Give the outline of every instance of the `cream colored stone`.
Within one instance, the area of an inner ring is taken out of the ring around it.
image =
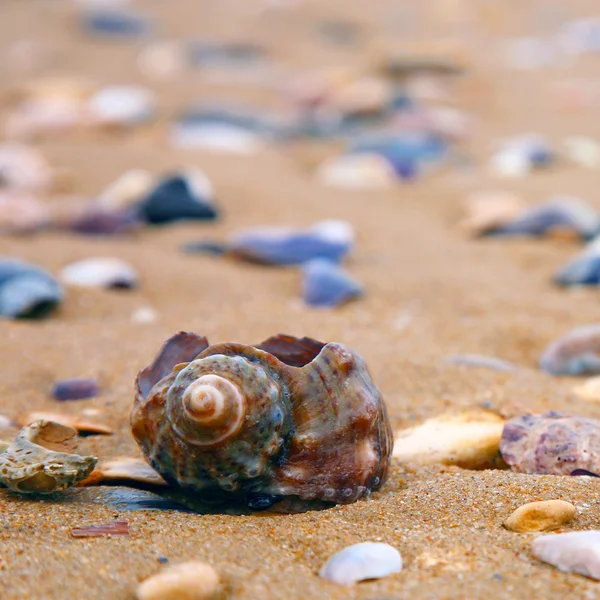
[[[561,500],[550,500],[527,503],[518,508],[505,520],[504,525],[507,529],[520,533],[547,531],[551,531],[557,529],[573,519],[576,513],[576,507],[571,503]]]
[[[215,570],[208,564],[198,561],[191,561],[172,566],[142,582],[136,590],[136,599],[141,600],[206,600],[214,598],[219,588],[219,577]]]
[[[596,376],[587,379],[582,383],[573,388],[573,392],[580,398],[589,401],[593,401],[600,402],[600,376]]]
[[[473,469],[481,469],[497,466],[500,461],[499,447],[504,421],[499,415],[481,411],[471,411],[461,414],[449,414],[430,419],[418,426],[396,432],[393,455],[402,462],[410,462],[422,464],[434,464],[439,463]]]

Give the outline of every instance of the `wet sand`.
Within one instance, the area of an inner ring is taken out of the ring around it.
[[[579,249],[573,241],[470,240],[457,227],[465,193],[490,187],[514,190],[531,204],[557,193],[579,195],[600,209],[596,172],[565,164],[513,181],[494,180],[485,170],[485,160],[498,137],[538,130],[557,144],[567,135],[583,133],[600,138],[599,111],[559,112],[552,106],[551,81],[592,75],[598,59],[581,59],[575,69],[558,68],[520,73],[499,68],[489,52],[470,53],[474,74],[463,86],[464,105],[478,118],[478,128],[464,149],[476,162],[468,172],[450,168],[386,192],[350,192],[326,188],[313,179],[308,168],[322,152],[317,148],[272,146],[252,157],[221,156],[167,147],[164,122],[130,135],[82,135],[41,141],[39,146],[52,163],[72,170],[74,194],[85,196],[98,192],[127,168],[142,167],[159,174],[184,165],[199,165],[213,181],[224,217],[216,224],[189,224],[147,229],[128,239],[95,239],[51,233],[0,240],[0,253],[33,261],[55,273],[68,262],[92,256],[118,256],[130,262],[142,274],[140,289],[126,293],[69,289],[67,299],[55,317],[43,322],[0,322],[0,413],[14,419],[25,410],[98,411],[97,419],[114,427],[115,435],[82,438],[79,451],[105,459],[123,455],[139,456],[128,426],[135,373],[152,359],[163,340],[176,330],[196,331],[215,341],[255,343],[278,332],[344,343],[364,356],[386,400],[395,430],[444,411],[482,405],[515,413],[553,409],[600,417],[600,405],[573,397],[573,380],[552,378],[537,371],[537,360],[546,343],[573,327],[598,321],[598,291],[561,291],[549,283],[555,270]],[[579,515],[565,530],[600,528],[600,480],[394,464],[387,484],[370,499],[325,511],[294,515],[219,516],[164,512],[119,512],[102,504],[103,488],[76,489],[50,500],[29,499],[0,490],[0,597],[4,599],[131,599],[137,582],[158,571],[160,555],[172,562],[201,558],[213,565],[222,576],[225,592],[235,599],[359,598],[364,600],[411,599],[594,598],[600,584],[541,565],[528,551],[534,535],[506,532],[501,521],[524,502],[557,498],[575,503]],[[314,68],[327,64],[361,64],[393,30],[385,15],[396,14],[393,2],[313,2],[260,17],[253,2],[239,0],[220,3],[140,2],[139,7],[159,19],[163,37],[206,35],[219,38],[250,33],[286,64]],[[181,253],[181,243],[204,237],[217,238],[236,229],[257,224],[307,225],[324,218],[346,218],[358,231],[357,247],[346,267],[366,286],[366,298],[333,311],[304,308],[299,299],[299,273],[293,269],[273,269]],[[16,39],[40,38],[55,54],[53,73],[83,74],[104,83],[142,82],[158,92],[163,116],[214,90],[194,80],[148,83],[135,69],[136,42],[91,42],[75,29],[71,3],[6,0],[0,8],[0,57]],[[351,543],[383,540],[399,549],[406,565],[401,574],[346,589],[317,578],[318,569],[330,555]],[[313,20],[338,15],[361,18],[365,33],[359,47],[333,48],[313,36]],[[58,405],[48,393],[56,378],[98,376],[104,393],[99,398]],[[510,360],[524,369],[507,373],[448,364],[445,358],[458,353],[477,353]],[[73,540],[70,528],[118,519],[130,521],[130,536]],[[1,58],[0,81],[4,90],[27,78]],[[514,35],[530,31],[528,19],[512,11],[502,33]],[[156,323],[133,324],[131,312],[148,305],[159,313]],[[569,3],[567,15],[589,14],[592,3]],[[238,92],[268,106],[272,99],[260,92]],[[17,429],[4,429],[0,438],[11,438]]]

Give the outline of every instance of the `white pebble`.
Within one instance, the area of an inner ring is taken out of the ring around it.
[[[531,170],[531,163],[527,155],[518,148],[511,148],[500,151],[493,156],[490,163],[490,167],[493,174],[501,177],[512,178],[522,177],[528,174]]]
[[[107,258],[101,257],[81,260],[70,264],[61,270],[59,276],[63,283],[74,286],[102,288],[132,288],[136,286],[138,282],[138,275],[131,265],[126,262],[116,258]]]
[[[136,599],[141,600],[208,600],[216,595],[219,588],[219,577],[215,570],[208,564],[198,561],[192,561],[172,566],[142,582],[136,590]]]
[[[349,546],[329,559],[319,572],[319,576],[338,584],[348,586],[363,580],[380,578],[395,573],[399,573],[402,569],[402,559],[398,550],[385,543],[366,542]]]
[[[591,578],[600,580],[600,531],[589,530],[552,535],[547,535],[539,537],[532,542],[532,552],[536,558],[552,565],[565,572],[574,572]]]
[[[155,101],[154,94],[148,90],[139,86],[108,86],[98,91],[89,99],[88,106],[92,122],[103,125],[120,125],[124,126],[135,125],[145,122],[152,117],[155,111]]]

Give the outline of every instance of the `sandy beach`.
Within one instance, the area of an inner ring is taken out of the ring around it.
[[[3,0],[0,13],[0,117],[15,86],[44,75],[83,76],[100,83],[140,83],[157,92],[159,120],[132,133],[107,132],[57,136],[35,142],[52,165],[68,170],[72,195],[85,198],[96,194],[129,168],[144,168],[158,176],[191,164],[200,167],[212,180],[223,216],[217,221],[147,227],[131,236],[95,238],[55,232],[0,237],[0,255],[26,259],[54,273],[76,259],[112,255],[127,260],[140,274],[140,287],[132,291],[69,289],[64,304],[46,321],[0,321],[0,414],[15,420],[27,409],[86,414],[114,429],[114,435],[82,437],[78,451],[105,460],[120,456],[142,457],[128,427],[136,372],[152,360],[163,341],[177,330],[194,331],[216,341],[255,343],[279,332],[344,343],[363,356],[387,404],[394,431],[442,413],[482,406],[508,416],[554,409],[600,419],[600,405],[574,396],[575,379],[553,377],[538,370],[538,358],[548,343],[573,327],[598,321],[597,289],[563,290],[551,285],[553,273],[580,249],[570,240],[473,239],[458,227],[465,195],[473,191],[496,188],[515,192],[529,205],[558,194],[580,196],[599,210],[598,172],[563,163],[519,179],[498,180],[486,170],[486,161],[499,138],[537,130],[555,144],[573,133],[600,138],[599,107],[568,111],[556,109],[552,92],[555,81],[598,77],[598,55],[580,58],[574,65],[524,71],[506,69],[494,51],[503,37],[540,33],[539,3],[509,3],[491,20],[473,8],[481,2],[443,2],[448,18],[426,6],[420,15],[410,2],[375,1],[367,3],[311,0],[268,10],[259,1],[200,2],[141,0],[134,6],[157,21],[161,38],[202,37],[258,40],[286,69],[371,65],[383,45],[401,36],[429,41],[446,36],[465,45],[469,74],[456,85],[460,106],[475,117],[473,135],[460,146],[470,166],[446,166],[413,182],[382,191],[349,191],[325,187],[312,174],[327,144],[311,143],[270,144],[255,155],[240,157],[173,148],[166,143],[166,122],[197,98],[241,98],[267,110],[278,101],[261,86],[216,86],[191,77],[148,82],[135,66],[140,41],[106,42],[87,38],[76,26],[77,6],[70,2]],[[564,499],[576,505],[579,514],[563,531],[600,528],[600,480],[404,464],[393,460],[389,479],[380,491],[351,505],[301,514],[203,515],[165,511],[121,511],[105,502],[109,487],[74,488],[50,498],[31,498],[0,489],[0,596],[3,600],[132,599],[137,583],[160,570],[159,556],[173,563],[196,558],[212,564],[223,580],[223,597],[244,600],[346,599],[385,600],[600,598],[600,583],[541,564],[529,551],[535,535],[509,532],[501,524],[516,507],[535,500]],[[237,229],[261,224],[304,226],[329,218],[348,220],[358,233],[356,247],[345,267],[366,287],[364,298],[332,310],[310,309],[300,301],[300,274],[294,268],[270,268],[181,251],[182,243],[200,239],[220,239]],[[405,567],[400,574],[346,588],[320,579],[316,573],[328,557],[351,543],[385,541],[401,551]],[[102,395],[93,399],[59,404],[49,394],[55,380],[83,376],[99,378]],[[350,45],[330,45],[314,34],[319,19],[347,19],[360,25],[359,41]],[[21,39],[37,39],[48,54],[48,63],[31,72],[16,67],[8,50]],[[116,520],[129,520],[130,535],[74,540],[71,528]],[[479,354],[504,359],[522,368],[509,373],[452,364],[446,359],[456,354]],[[555,3],[558,20],[593,14],[594,2]],[[131,314],[146,306],[157,311],[154,323],[133,323]],[[463,9],[475,20],[465,31],[451,19]],[[420,35],[403,24],[409,14],[423,27]],[[0,439],[12,439],[19,428],[0,428]]]

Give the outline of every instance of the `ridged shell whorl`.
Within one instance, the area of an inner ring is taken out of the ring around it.
[[[150,464],[170,483],[207,500],[242,502],[255,509],[276,505],[283,510],[294,510],[354,501],[382,485],[386,478],[392,447],[392,435],[384,403],[361,357],[340,344],[325,344],[306,338],[301,339],[280,335],[255,346],[227,343],[212,345],[195,334],[180,332],[168,340],[153,363],[138,374],[136,401],[131,417],[133,434]]]

